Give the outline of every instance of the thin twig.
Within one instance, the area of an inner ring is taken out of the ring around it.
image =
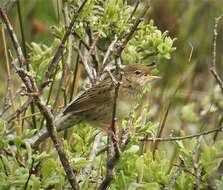
[[[196,184],[195,190],[200,190],[200,185],[201,181],[199,176],[201,175],[201,167],[198,166],[200,166],[199,159],[199,158],[201,151],[200,149],[202,136],[199,136],[196,140],[196,144],[192,151],[190,152],[192,160],[192,164],[194,172],[194,174],[196,177],[195,182],[194,180],[194,184]]]
[[[107,171],[106,177],[103,180],[99,186],[97,190],[103,190],[107,189],[109,185],[113,179],[114,175],[114,168],[118,161],[119,161],[120,157],[116,157],[119,155],[115,154],[107,161],[107,167],[106,165]],[[123,152],[128,144],[131,138],[131,132],[127,132],[127,133],[123,135],[121,141],[120,146],[120,150]],[[108,147],[108,152],[109,154],[109,149],[112,147]],[[113,141],[110,138],[111,142]],[[111,144],[113,143],[109,143],[109,145]]]
[[[62,74],[61,78],[59,82],[57,93],[55,99],[53,107],[55,115],[56,113],[57,115],[59,101],[61,93],[61,92],[65,92],[66,90],[65,91],[66,84],[66,80],[68,69],[68,64],[67,59],[64,64],[63,62]]]
[[[88,159],[89,160],[89,164],[85,167],[83,171],[83,175],[86,176],[89,174],[92,169],[93,163],[94,160],[97,155],[98,150],[98,146],[100,142],[102,135],[102,133],[100,133],[96,135],[91,151]]]
[[[28,186],[29,181],[33,173],[34,159],[35,158],[32,158],[32,162],[29,170],[29,174],[26,182],[24,188],[24,190],[26,190]]]
[[[87,62],[88,58],[89,60],[89,56],[91,56],[94,63],[94,69],[96,72],[96,73],[98,72],[99,64],[98,56],[96,56],[97,45],[98,39],[99,41],[100,34],[98,33],[96,33],[93,38],[92,41],[92,43],[89,51],[87,51],[87,54],[85,58]],[[96,78],[93,79],[96,81]]]
[[[217,30],[219,22],[220,22],[223,17],[223,15],[220,16],[216,18],[215,17],[214,33],[213,48],[213,58],[212,63],[210,67],[210,70],[216,81],[221,89],[222,93],[223,91],[223,82],[221,78],[217,72],[216,61],[217,42],[218,32]]]
[[[8,55],[7,48],[6,40],[5,35],[5,30],[3,26],[2,27],[2,31],[1,29],[2,35],[3,45],[4,49],[4,53],[6,68],[8,81],[6,82],[8,82],[7,85],[7,92],[9,93],[9,97],[7,95],[6,99],[7,97],[10,99],[10,103],[12,104],[13,111],[15,111],[16,107],[15,109],[15,104],[13,98],[13,90],[11,78],[11,70],[10,68]]]
[[[90,50],[90,48],[86,42],[79,36],[79,34],[74,31],[71,33],[76,37],[77,37],[87,50]]]
[[[143,20],[143,18],[149,9],[150,6],[148,4],[143,11],[143,12],[134,22],[132,26],[129,30],[129,31],[126,35],[123,41],[119,47],[118,48],[116,53],[116,57],[120,57],[122,53],[122,52],[127,44],[131,39],[133,35],[137,29],[139,25]]]
[[[73,18],[72,18],[70,23],[64,35],[58,48],[57,49],[55,54],[51,61],[50,66],[49,64],[48,70],[43,81],[47,81],[53,77],[57,66],[60,59],[60,57],[63,52],[65,48],[65,44],[68,38],[71,33],[73,27],[80,13],[84,7],[88,0],[84,0],[80,7],[79,8],[76,14],[74,14]],[[43,87],[39,88],[42,90]]]
[[[164,190],[172,190],[175,184],[177,179],[182,171],[182,168],[184,168],[185,164],[184,160],[180,157],[179,156],[180,162],[179,167],[177,167],[177,169],[175,173],[172,177],[169,184],[167,184],[169,185],[165,187]]]
[[[98,41],[100,36],[99,33],[94,34],[91,29],[88,21],[84,21],[84,28],[88,37],[89,45],[86,45],[82,39],[81,40],[88,51],[86,51],[86,55],[84,56],[86,60],[86,63],[91,55],[92,59],[94,65],[94,68],[91,68],[93,74],[98,72],[99,68],[99,59],[97,53],[97,47],[96,45]],[[97,76],[93,75],[94,79],[94,82],[96,82],[96,77]],[[77,34],[76,36],[80,39],[79,35]]]
[[[25,111],[32,101],[32,97],[28,97],[27,101],[24,103],[23,104],[23,105],[18,108],[14,113],[7,117],[6,121],[9,123],[16,118],[24,111]]]
[[[128,21],[132,20],[133,17],[139,6],[140,2],[140,0],[137,0],[137,1],[131,14],[129,18],[128,17]]]
[[[159,138],[161,137],[166,123],[167,117],[171,107],[173,98],[175,95],[177,91],[176,89],[174,93],[172,96],[169,101],[167,105],[167,107],[165,111],[161,121],[160,123],[159,130],[157,136]],[[159,141],[154,141],[153,150],[152,149],[153,157],[154,159],[155,157],[155,153],[158,148],[159,143],[157,142]]]
[[[73,98],[73,96],[77,94],[78,85],[78,81],[79,81],[81,71],[80,70],[80,66],[82,65],[79,65],[79,55],[78,53],[76,59],[75,63],[75,67],[73,73],[73,77],[71,85],[70,94],[69,102],[71,102]],[[79,44],[79,48],[81,48],[81,41]]]
[[[116,68],[117,71],[120,75],[118,80],[119,80],[115,87],[115,91],[113,103],[112,119],[111,123],[111,127],[112,133],[108,133],[108,138],[107,142],[108,146],[107,151],[107,156],[106,175],[105,177],[98,188],[98,190],[102,190],[107,189],[107,188],[113,179],[114,177],[114,169],[117,162],[120,158],[120,151],[118,143],[116,125],[116,116],[117,102],[120,84],[121,84],[122,76],[123,75],[120,70],[117,63]],[[113,76],[111,79],[112,80]]]
[[[113,50],[114,52],[114,48],[118,40],[118,39],[116,36],[115,38],[111,44],[109,46],[105,54],[102,64],[102,69],[101,70],[103,71],[107,65],[108,61],[109,58],[112,52]]]
[[[2,9],[3,10],[6,12],[8,12],[15,4],[18,0],[7,0],[3,1],[0,5],[0,6]]]
[[[187,168],[186,168],[185,164],[184,166],[181,166],[183,170],[185,172],[191,175],[196,178],[199,178],[199,180],[203,183],[205,183],[205,181],[200,178],[197,176],[195,176],[197,175],[192,172]],[[180,165],[176,164],[174,164],[174,166],[179,167],[180,167]]]
[[[70,35],[67,40],[67,52],[64,63],[63,64],[62,71],[62,75],[60,80],[58,89],[54,103],[54,113],[57,113],[57,109],[60,97],[61,92],[66,92],[65,88],[66,86],[66,82],[68,73],[68,67],[71,63],[72,49],[72,39]],[[69,16],[68,4],[67,0],[63,0],[63,17],[64,15],[65,28],[67,29],[69,26],[70,21]],[[64,104],[66,101],[66,97],[64,97]]]
[[[35,98],[34,96],[35,102],[42,113],[46,119],[47,123],[46,128],[47,126],[48,133],[49,133],[52,140],[57,151],[61,162],[66,173],[70,184],[74,190],[79,190],[80,188],[73,170],[70,164],[66,154],[63,146],[61,142],[58,137],[56,128],[53,115],[48,107],[44,101],[37,96]]]
[[[104,152],[107,151],[108,148],[106,144],[105,146],[104,146],[96,152],[96,156],[98,156]]]
[[[73,45],[73,49],[77,52],[81,60],[81,61],[83,64],[90,80],[93,86],[93,84],[95,84],[94,76],[92,70],[89,66],[87,62],[86,61],[86,60],[82,54],[81,50],[77,47],[78,46]]]
[[[17,1],[17,9],[19,21],[20,29],[22,40],[22,47],[24,55],[24,57],[25,57],[27,61],[26,63],[26,67],[27,71],[31,70],[29,68],[29,61],[27,59],[27,55],[26,44],[25,44],[26,42],[25,37],[23,24],[22,19],[22,13],[21,8],[20,1]],[[34,129],[35,128],[37,128],[36,120],[35,115],[33,115],[32,120]],[[35,107],[32,101],[30,105],[31,111],[32,114],[36,113],[35,112]],[[25,114],[27,112],[24,112],[24,116]],[[22,121],[22,125],[23,127],[23,123]]]
[[[109,58],[114,48],[117,48],[116,52],[115,59],[120,58],[122,52],[128,43],[131,39],[133,35],[137,29],[139,25],[143,20],[143,18],[149,9],[149,5],[147,5],[143,11],[143,12],[134,22],[132,26],[129,30],[127,34],[126,33],[124,39],[122,39],[124,34],[124,32],[121,32],[119,36],[115,38],[108,48],[106,53],[105,54],[102,64],[102,68],[101,71],[102,73],[107,64]],[[133,15],[136,10],[138,6],[139,5],[137,5],[133,11],[132,14]],[[138,2],[136,3],[138,4]]]
[[[206,135],[211,134],[217,131],[222,131],[223,127],[219,127],[211,130],[208,130],[203,132],[192,135],[185,136],[179,137],[169,137],[155,138],[141,137],[137,140],[142,141],[176,141],[189,139],[193,138],[197,138],[197,137]]]
[[[21,47],[20,47],[14,31],[7,16],[2,8],[0,8],[0,16],[3,21],[5,24],[7,28],[8,32],[10,36],[16,51],[17,56],[20,64],[20,67],[26,65],[26,61],[24,56],[23,55]]]

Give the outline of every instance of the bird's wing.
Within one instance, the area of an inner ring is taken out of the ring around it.
[[[95,108],[101,104],[103,104],[111,100],[113,85],[110,79],[108,81],[108,79],[101,82],[95,86],[87,90],[83,93],[76,99],[69,104],[65,109],[63,113],[64,115],[70,112],[71,112],[74,114],[80,113],[83,112],[94,109]]]

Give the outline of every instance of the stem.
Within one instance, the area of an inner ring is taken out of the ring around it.
[[[22,47],[24,55],[27,61],[27,52],[25,42],[26,42],[23,28],[24,28],[23,26],[22,17],[21,10],[20,1],[17,1],[17,8],[19,21],[20,29],[22,40]],[[32,120],[34,128],[37,128],[36,118],[35,115],[33,115]],[[31,114],[34,114],[35,112],[35,108],[33,103],[32,101],[30,105],[31,107]],[[28,72],[30,70],[28,60],[26,63],[26,68]],[[23,123],[22,121],[22,125],[23,127]]]
[[[139,141],[176,141],[189,139],[194,138],[201,136],[202,136],[206,135],[211,134],[217,131],[222,131],[223,127],[220,127],[210,130],[205,131],[197,134],[191,135],[180,137],[169,137],[155,138],[151,138],[141,137],[140,136]]]
[[[71,102],[73,98],[74,95],[76,95],[75,92],[75,86],[77,86],[78,85],[76,80],[77,80],[78,75],[76,74],[78,74],[79,64],[79,54],[77,54],[77,56],[74,70],[73,73],[74,71],[73,78],[71,86],[70,98],[69,102]],[[81,48],[81,41],[79,44],[79,48]]]
[[[10,68],[8,55],[6,42],[5,33],[4,27],[3,26],[1,30],[2,34],[3,44],[4,50],[4,54],[6,66],[7,75],[8,79],[8,89],[10,96],[11,101],[13,110],[14,111],[16,110],[15,105],[13,98],[13,89],[11,83],[11,70]]]

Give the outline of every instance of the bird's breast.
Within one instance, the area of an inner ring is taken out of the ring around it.
[[[122,119],[129,117],[130,113],[134,110],[134,107],[137,103],[137,98],[136,94],[128,92],[124,92],[126,93],[119,93],[119,95],[117,103],[117,118]]]

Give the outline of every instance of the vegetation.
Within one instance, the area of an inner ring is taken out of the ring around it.
[[[223,157],[222,126],[223,119],[222,114],[223,103],[221,76],[222,25],[221,21],[222,7],[221,1],[199,1],[193,0],[180,3],[175,0],[167,0],[165,6],[160,0],[153,2],[141,1],[105,0],[68,0],[46,1],[42,0],[30,1],[20,0],[16,2],[7,0],[1,2],[1,31],[0,58],[1,68],[0,95],[1,99],[0,120],[0,189],[4,190],[13,189],[57,189],[103,189],[154,190],[223,189],[222,164]],[[85,123],[78,124],[59,135],[55,132],[53,122],[58,114],[81,92],[99,81],[104,73],[105,69],[111,66],[117,66],[117,62],[124,64],[139,63],[150,65],[153,73],[160,75],[162,79],[145,89],[143,100],[135,109],[129,118],[119,122],[118,126],[125,131],[116,142],[110,140],[106,133]],[[28,140],[43,128],[47,128],[53,141],[48,140],[37,147],[32,147]],[[11,34],[15,34],[19,42],[14,42]],[[19,55],[17,45],[21,46],[22,51]],[[9,30],[11,23],[14,30]],[[7,15],[10,19],[7,23]]]

